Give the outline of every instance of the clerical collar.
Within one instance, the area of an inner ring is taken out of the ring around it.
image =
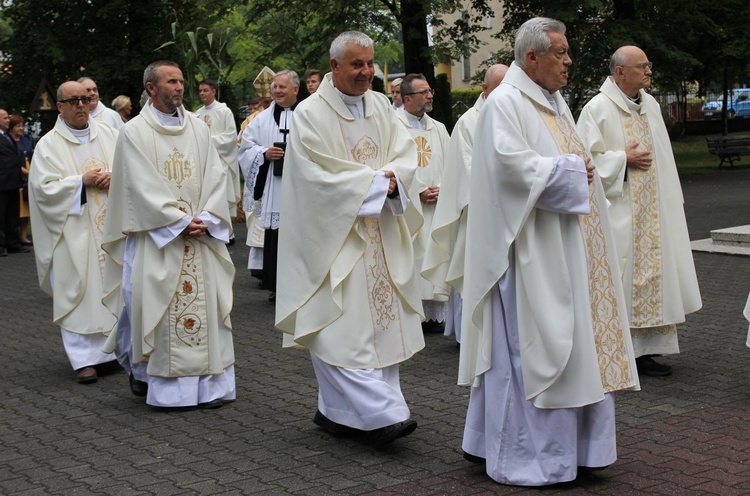
[[[412,128],[423,130],[426,130],[427,119],[424,119],[425,113],[421,118],[414,115],[408,112],[404,106],[403,112],[406,116],[409,123]]]
[[[641,93],[639,90],[635,98],[631,97],[627,94],[616,84],[614,85],[618,90],[625,98],[626,104],[630,107],[636,110],[640,110],[641,104],[642,102],[641,97]]]
[[[204,106],[205,109],[210,110],[214,108],[219,105],[219,102],[216,100],[215,99],[212,103]]]
[[[347,95],[340,91],[335,85],[331,77],[330,83],[336,91],[355,119],[359,120],[365,117],[364,94],[358,95]]]
[[[542,93],[547,100],[550,104],[553,109],[556,113],[556,114],[560,115],[560,109],[558,108],[557,101],[554,96],[554,95],[544,88],[543,89],[540,85],[540,91],[541,89]]]
[[[87,144],[90,140],[90,126],[88,122],[86,123],[86,127],[82,129],[77,129],[72,127],[68,125],[66,121],[63,118],[63,122],[67,128],[73,135],[81,144]]]
[[[274,108],[273,112],[275,123],[276,121],[277,126],[280,126],[280,119],[281,115],[285,110],[289,110],[293,112],[296,108],[297,104],[297,102],[290,107],[286,108],[281,107],[277,102],[274,106]]]
[[[155,107],[152,102],[151,108],[155,116],[159,122],[163,126],[171,126],[178,127],[182,126],[182,117],[178,110],[176,110],[171,114],[167,114],[162,112]]]

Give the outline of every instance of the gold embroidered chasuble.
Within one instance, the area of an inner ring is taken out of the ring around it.
[[[685,314],[698,310],[702,305],[690,249],[681,191],[670,143],[658,103],[641,89],[640,104],[630,101],[619,89],[611,78],[607,78],[594,98],[584,108],[578,122],[578,128],[601,174],[607,198],[610,202],[609,213],[612,222],[631,326],[637,355],[679,352],[675,323],[684,322]],[[645,171],[626,167],[625,147],[634,142],[639,143],[638,150],[650,151],[653,165]]]
[[[82,175],[91,170],[110,171],[118,131],[93,121],[89,122],[89,141],[82,145],[59,116],[55,128],[40,140],[35,151],[29,181],[31,218],[34,226],[35,250],[39,282],[42,289],[53,297],[53,322],[69,331],[84,334],[104,333],[113,327],[115,320],[102,303],[104,254],[101,243],[108,198],[108,192],[94,187],[84,187],[86,202],[81,215],[70,215],[71,206],[80,200],[75,194]]]
[[[630,361],[633,352],[629,347],[630,336],[624,309],[622,296],[619,300],[615,290],[619,285],[619,274],[613,264],[617,257],[609,252],[614,251],[614,241],[610,233],[605,233],[601,216],[603,195],[597,195],[597,188],[602,189],[598,182],[589,186],[590,214],[578,216],[583,235],[587,261],[591,316],[601,378],[605,393],[632,387],[637,382],[634,376],[637,372]],[[580,156],[587,156],[584,146],[573,124],[563,116],[557,115],[539,107],[539,112],[560,150],[561,154],[576,154]]]
[[[119,295],[126,240],[123,234],[132,238],[132,302],[131,315],[134,362],[148,361],[148,372],[150,376],[173,377],[219,374],[234,362],[230,317],[234,268],[225,245],[208,237],[187,239],[180,235],[160,249],[148,232],[170,225],[187,215],[194,217],[205,211],[228,224],[229,215],[226,193],[226,171],[212,143],[208,128],[191,117],[185,118],[182,126],[162,126],[147,105],[139,116],[129,123],[118,142],[112,180],[111,206],[105,229],[105,248],[110,256],[107,268],[107,304],[115,313],[121,306]]]
[[[570,112],[559,92],[552,95],[559,113],[555,112],[539,86],[531,80],[521,68],[513,63],[502,84],[486,99],[476,126],[470,183],[471,213],[468,217],[463,295],[462,345],[459,366],[459,384],[479,385],[484,373],[494,366],[490,352],[494,339],[506,339],[501,333],[510,325],[517,326],[525,397],[538,408],[571,408],[585,406],[602,400],[607,391],[639,388],[627,322],[622,287],[614,258],[613,243],[606,213],[601,208],[605,201],[598,177],[589,187],[590,214],[582,216],[573,213],[564,201],[559,210],[537,205],[554,171],[554,158],[583,146],[574,144],[575,134]],[[493,321],[492,295],[503,281],[509,291],[515,292],[515,307],[508,307],[502,296],[504,324]],[[514,278],[504,280],[512,263]],[[577,172],[576,181],[585,180],[582,172]],[[571,182],[575,176],[570,172],[565,176]],[[556,185],[560,192],[572,188]]]
[[[444,125],[426,114],[422,117],[426,122],[426,130],[411,127],[403,106],[396,113],[402,123],[414,140],[417,147],[417,170],[416,177],[419,183],[420,193],[431,186],[441,186],[443,179],[443,172],[447,145],[450,137]],[[436,204],[422,204],[424,223],[414,240],[415,262],[418,272],[422,272],[427,247],[429,243],[432,226],[436,208]],[[423,300],[447,301],[451,290],[444,281],[430,281],[424,277],[420,277],[420,287]]]
[[[404,361],[425,346],[421,328],[421,305],[411,239],[422,220],[415,180],[416,153],[413,141],[401,129],[386,98],[368,91],[364,98],[365,119],[355,120],[331,84],[329,73],[317,92],[297,107],[288,145],[282,193],[283,222],[279,232],[279,270],[275,326],[284,333],[284,345],[306,348],[330,365],[359,369],[387,367]],[[377,170],[394,170],[405,190],[399,193],[410,200],[404,215],[395,215],[385,205],[379,217],[359,218],[358,214]]]

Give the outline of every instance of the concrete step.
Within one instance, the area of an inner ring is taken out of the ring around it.
[[[737,255],[750,256],[750,225],[746,225],[711,231],[711,238],[691,242],[691,247],[693,251],[731,254]]]

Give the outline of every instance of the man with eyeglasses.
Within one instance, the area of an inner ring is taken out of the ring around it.
[[[420,196],[424,218],[424,223],[414,241],[415,262],[417,269],[421,273],[426,250],[430,236],[432,222],[439,196],[449,135],[444,125],[430,117],[427,113],[432,111],[433,96],[434,92],[424,76],[420,74],[409,74],[403,80],[400,86],[404,105],[396,114],[417,145],[418,156],[416,177],[419,184]],[[432,282],[420,275],[420,286],[426,322],[422,325],[425,332],[442,332],[447,313],[447,306],[450,290],[444,280]]]
[[[679,353],[677,324],[685,321],[685,315],[697,311],[702,305],[687,229],[680,183],[668,134],[657,101],[644,90],[651,85],[652,66],[643,50],[634,46],[622,46],[611,56],[610,75],[601,86],[600,91],[584,108],[578,121],[578,128],[587,145],[601,177],[610,206],[609,211],[613,226],[639,374],[650,376],[668,376],[673,372],[670,366],[653,360],[653,356]]]
[[[540,486],[575,480],[581,467],[604,468],[617,459],[614,392],[639,387],[612,233],[608,221],[604,191],[575,128],[575,123],[560,90],[567,84],[571,62],[565,24],[550,18],[532,18],[517,30],[514,45],[515,58],[500,86],[489,95],[479,115],[475,133],[470,182],[470,209],[467,223],[462,332],[459,367],[459,385],[472,385],[462,445],[468,460],[483,464],[488,475],[501,484]]]
[[[93,119],[111,126],[118,131],[124,127],[124,123],[117,112],[107,107],[100,101],[98,88],[96,83],[90,77],[81,77],[76,81],[85,87],[90,101],[89,105],[90,117]]]
[[[103,262],[105,255],[101,247],[103,235],[103,221],[107,210],[111,168],[118,132],[112,128],[90,119],[87,92],[83,85],[73,80],[61,84],[57,92],[58,118],[53,129],[41,138],[36,147],[29,176],[29,189],[31,221],[34,227],[34,244],[39,284],[42,290],[53,297],[53,323],[61,328],[63,345],[79,383],[91,383],[98,379],[96,365],[115,360],[115,355],[101,352],[106,340],[105,334],[115,325],[115,318],[101,302],[103,291]]]
[[[231,222],[227,200],[226,169],[216,150],[208,127],[188,113],[183,105],[184,81],[179,65],[170,61],[156,61],[144,70],[143,83],[150,97],[139,115],[130,121],[120,135],[114,157],[109,207],[106,218],[103,248],[107,253],[105,277],[105,303],[112,312],[120,316],[117,328],[109,335],[108,349],[118,348],[118,354],[131,369],[131,392],[145,396],[147,405],[163,408],[189,407],[218,408],[236,397],[231,312],[233,297],[234,266],[227,250]]]

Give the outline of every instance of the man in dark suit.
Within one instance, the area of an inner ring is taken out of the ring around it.
[[[22,252],[30,252],[30,247],[20,245],[19,232],[19,190],[22,184],[21,175],[21,170],[23,163],[15,142],[7,133],[9,125],[9,116],[6,110],[0,108],[0,256],[5,256],[9,253]]]

